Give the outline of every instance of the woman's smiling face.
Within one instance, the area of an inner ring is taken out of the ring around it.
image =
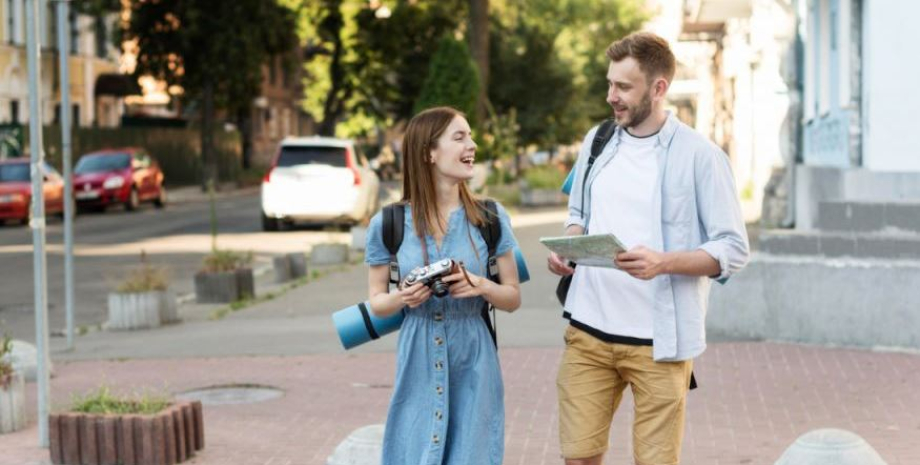
[[[430,151],[431,162],[435,165],[435,171],[439,177],[460,181],[472,180],[473,174],[473,166],[477,144],[473,141],[470,127],[466,119],[458,115],[452,121],[437,140],[436,148]]]

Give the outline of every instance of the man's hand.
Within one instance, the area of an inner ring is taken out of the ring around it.
[[[574,273],[574,268],[570,267],[565,259],[553,252],[550,252],[548,259],[548,267],[551,272],[557,275],[562,276],[566,276],[570,275]]]
[[[636,278],[644,280],[649,280],[659,275],[667,273],[665,257],[664,253],[655,251],[642,246],[637,246],[627,252],[622,252],[615,257],[616,264],[624,271]]]

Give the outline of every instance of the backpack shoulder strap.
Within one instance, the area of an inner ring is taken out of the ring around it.
[[[588,179],[592,166],[607,144],[614,134],[617,126],[615,120],[611,118],[604,121],[599,127],[595,134],[592,144],[590,154],[583,177],[582,190],[582,196],[581,213],[584,218],[585,215],[585,199],[586,187],[588,183]]]
[[[390,276],[389,280],[390,284],[398,285],[400,279],[397,255],[403,239],[404,234],[405,206],[403,203],[393,203],[384,207],[382,211],[382,218],[383,222],[382,227],[383,242],[390,255],[389,272]]]
[[[501,225],[496,202],[490,199],[486,199],[481,203],[486,211],[486,217],[487,221],[485,225],[479,227],[480,232],[486,243],[488,251],[488,278],[498,283],[498,273],[496,251],[501,238]]]
[[[615,132],[617,126],[614,119],[607,119],[599,127],[592,142],[590,156],[585,174],[585,180],[587,176],[595,160],[601,153]]]

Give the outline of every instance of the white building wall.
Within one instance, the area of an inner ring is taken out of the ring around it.
[[[920,105],[920,62],[916,46],[920,41],[920,28],[915,23],[920,17],[920,2],[914,1],[874,0],[864,0],[864,34],[863,55],[865,115],[863,141],[863,163],[871,171],[920,172],[920,139],[917,134],[920,124],[916,115]]]

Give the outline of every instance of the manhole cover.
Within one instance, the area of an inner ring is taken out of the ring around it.
[[[281,390],[273,387],[254,385],[229,385],[227,386],[214,386],[185,392],[175,395],[179,400],[199,401],[204,405],[224,405],[245,404],[262,402],[281,397],[285,393]]]

